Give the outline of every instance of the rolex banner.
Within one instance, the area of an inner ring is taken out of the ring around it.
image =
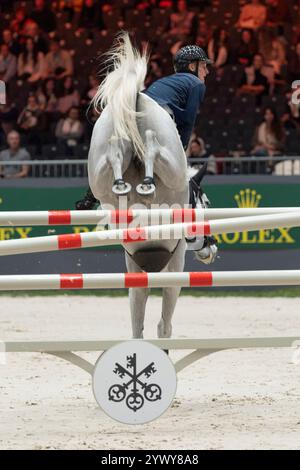
[[[252,184],[248,186],[237,184],[205,184],[205,190],[213,207],[236,207],[245,208],[284,206],[300,206],[300,184]],[[74,202],[83,197],[85,191],[84,187],[56,188],[38,188],[0,188],[0,210],[7,211],[46,210],[59,210],[74,209]],[[300,229],[287,229],[282,227],[274,230],[261,230],[257,232],[223,234],[218,237],[221,249],[291,249],[300,247]],[[95,229],[89,226],[41,227],[21,226],[23,227],[0,227],[0,240],[67,233],[74,233],[85,232]]]

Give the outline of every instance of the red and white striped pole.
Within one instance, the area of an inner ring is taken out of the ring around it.
[[[215,287],[260,286],[277,286],[300,285],[300,270],[279,270],[275,271],[248,271],[226,272],[172,272],[150,273],[84,274],[29,275],[4,275],[0,276],[0,291],[36,290],[84,289],[137,288],[146,287],[150,288],[171,287]]]
[[[300,211],[300,207],[274,207],[272,208],[221,208],[199,209],[158,209],[110,210],[78,211],[16,211],[12,212],[0,211],[0,226],[21,226],[25,225],[36,226],[83,225],[90,225],[105,224],[112,225],[129,224],[134,220],[139,219],[139,225],[147,225],[151,223],[153,225],[164,223],[179,223],[200,222],[204,220],[210,220],[226,218],[264,215],[280,213],[278,214]]]
[[[215,220],[208,222],[196,223],[170,224],[123,229],[107,230],[85,233],[60,235],[9,240],[0,242],[0,256],[29,253],[74,249],[132,243],[137,242],[177,239],[188,237],[238,232],[277,228],[278,227],[300,227],[300,212],[295,213],[277,214],[262,216]]]

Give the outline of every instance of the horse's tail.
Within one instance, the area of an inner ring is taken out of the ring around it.
[[[147,72],[148,56],[146,48],[141,54],[137,49],[133,47],[127,32],[122,32],[118,37],[116,43],[108,53],[106,62],[110,69],[112,64],[113,71],[107,73],[105,78],[100,85],[96,94],[92,101],[95,109],[100,110],[108,105],[113,116],[114,134],[115,136],[131,141],[135,152],[141,158],[144,152],[144,145],[137,126],[137,120],[143,113],[136,111],[137,93],[141,91],[144,87],[144,83]]]

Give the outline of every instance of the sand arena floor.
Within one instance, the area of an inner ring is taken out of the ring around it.
[[[159,419],[146,425],[132,426],[121,425],[106,416],[94,401],[89,376],[83,371],[55,357],[39,354],[7,354],[7,365],[0,365],[0,406],[1,412],[0,449],[260,449],[300,449],[300,365],[293,364],[291,350],[287,349],[225,351],[207,357],[180,373],[176,398],[171,408]],[[0,325],[2,340],[45,340],[130,338],[130,316],[127,298],[58,296],[24,298],[1,297]],[[208,298],[180,297],[173,323],[173,337],[179,337],[290,336],[296,336],[300,329],[300,298]],[[151,297],[146,317],[145,338],[156,337],[156,326],[160,315],[161,303],[159,297]],[[97,353],[85,353],[84,357],[93,360],[97,358]],[[171,352],[171,358],[179,358],[182,353]]]

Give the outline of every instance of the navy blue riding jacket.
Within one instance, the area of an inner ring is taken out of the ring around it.
[[[173,112],[178,131],[184,148],[186,148],[190,139],[196,119],[197,113],[204,98],[206,88],[204,82],[194,75],[190,73],[175,73],[175,74],[159,79],[153,83],[146,89],[142,91],[161,105],[167,105]]]

